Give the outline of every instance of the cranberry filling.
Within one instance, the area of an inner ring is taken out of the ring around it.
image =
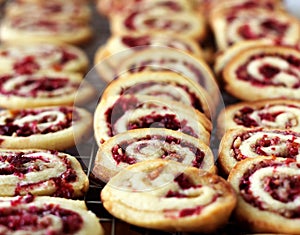
[[[266,108],[270,108],[273,106],[277,106],[275,105],[270,105],[267,107],[261,107],[260,109],[254,110],[253,108],[249,107],[244,107],[237,111],[233,118],[234,122],[239,125],[241,125],[245,127],[258,127],[259,125],[255,120],[250,117],[250,116],[254,111],[258,112],[258,115],[261,120],[265,120],[269,122],[275,122],[277,116],[285,112],[286,111],[268,112],[262,112],[262,110]],[[285,123],[285,128],[287,129],[292,127],[296,125],[291,122],[291,120],[290,120]],[[295,108],[299,109],[299,107],[292,105],[287,106],[291,108]]]
[[[263,182],[263,186],[264,190],[270,194],[274,199],[284,203],[292,202],[296,198],[300,196],[300,175],[290,176],[286,176],[280,175],[276,173],[276,167],[287,166],[291,164],[295,167],[300,168],[300,166],[294,159],[288,159],[284,162],[275,162],[272,160],[265,160],[258,163],[253,166],[246,171],[241,180],[239,187],[241,196],[243,197],[245,201],[258,208],[261,210],[268,210],[272,211],[272,209],[265,208],[264,203],[259,200],[256,196],[254,196],[250,188],[251,182],[251,177],[256,171],[266,167],[274,167],[274,174],[270,177],[265,177]],[[300,218],[300,208],[294,209],[288,209],[277,211],[272,212],[277,213],[284,217],[291,218]]]
[[[76,111],[71,108],[62,107],[57,110],[65,114],[66,119],[65,122],[61,122],[56,125],[52,125],[42,130],[39,130],[37,125],[41,123],[45,123],[53,121],[56,119],[56,116],[44,116],[41,120],[37,120],[32,122],[26,123],[21,126],[14,124],[15,119],[22,118],[29,115],[36,115],[40,113],[40,110],[16,110],[12,112],[13,116],[12,118],[7,118],[4,125],[0,125],[0,135],[9,136],[18,136],[25,137],[36,134],[45,134],[59,131],[71,127],[73,121],[77,121],[79,117]]]
[[[277,68],[271,65],[263,65],[265,66],[261,66],[259,69],[259,72],[264,75],[266,79],[268,79],[272,78],[280,72],[281,71]]]
[[[264,76],[264,80],[263,81],[259,80],[252,76],[247,72],[247,68],[251,61],[269,56],[276,57],[282,59],[290,64],[290,66],[294,68],[295,69],[300,70],[300,59],[297,58],[291,55],[287,55],[289,56],[273,53],[275,54],[263,54],[255,55],[250,57],[247,62],[237,68],[236,73],[238,79],[249,82],[254,85],[257,86],[265,86],[270,85],[279,87],[280,86],[286,86],[285,84],[281,83],[275,83],[272,79],[274,76],[280,72],[279,68],[277,68],[274,66],[269,64],[265,64],[263,65],[259,68],[259,72]],[[300,78],[298,74],[293,71],[289,69],[283,71],[299,78],[299,82],[293,84],[293,88],[296,89],[300,87]]]
[[[160,84],[163,86],[169,84],[166,82],[158,82],[160,83],[154,82],[147,82],[132,86],[124,88],[123,88],[120,94],[120,95],[129,94],[133,95],[145,89],[149,88],[158,84]],[[189,95],[192,106],[197,109],[201,112],[203,112],[203,108],[201,103],[199,99],[197,98],[196,94],[189,90],[189,89],[187,86],[176,83],[172,83],[172,84],[180,89],[184,90]],[[154,95],[156,94],[151,93],[147,95]],[[165,93],[160,93],[163,94]]]
[[[55,185],[56,189],[53,195],[52,196],[58,197],[69,198],[73,198],[74,196],[74,192],[73,187],[71,183],[76,181],[77,177],[76,171],[72,168],[72,164],[71,163],[67,158],[68,157],[63,156],[61,159],[65,165],[66,166],[66,170],[63,174],[56,177],[50,178],[46,181],[52,181]],[[31,183],[23,185],[22,183],[18,185],[15,191],[15,195],[19,195],[23,192],[22,191],[27,189],[29,190],[37,187],[40,185],[44,184],[44,180],[36,183]],[[19,175],[18,169],[15,169],[15,173]],[[36,169],[33,171],[40,171],[40,169]]]
[[[253,108],[249,107],[245,107],[241,109],[235,114],[233,119],[238,125],[242,125],[246,127],[257,127],[258,125],[258,123],[250,117],[249,117],[255,110]]]
[[[114,146],[111,151],[114,159],[117,163],[123,162],[128,164],[132,164],[136,163],[136,160],[132,157],[127,155],[126,152],[127,147],[133,143],[133,142],[137,142],[147,140],[157,140],[170,144],[176,144],[188,149],[195,154],[195,158],[192,163],[194,167],[199,168],[200,168],[204,159],[205,155],[205,153],[198,148],[197,148],[192,144],[185,141],[181,139],[178,139],[172,136],[149,135],[148,135],[146,137],[137,139],[134,139],[134,141],[124,141],[119,144]],[[164,153],[161,157],[161,158],[165,158],[175,153],[166,149],[164,149]],[[140,144],[139,149],[147,146],[144,145],[142,147]]]
[[[26,163],[32,163],[38,160],[46,161],[44,160],[42,156],[38,157],[28,157],[24,156],[24,153],[21,152],[17,153],[13,153],[9,155],[0,156],[0,162],[10,163],[7,167],[1,168],[0,169],[0,175],[16,175],[20,177],[24,177],[22,176],[30,172],[36,172],[41,170],[39,166],[37,165],[29,167],[25,166]]]
[[[176,31],[179,32],[187,30],[191,27],[190,26],[188,23],[184,22],[178,22],[180,21],[175,22],[171,20],[167,20],[161,21],[161,19],[156,18],[152,18],[144,21],[144,23],[147,27],[152,28],[158,29],[162,30],[171,28],[173,26],[171,25],[176,25]]]
[[[176,182],[179,186],[180,188],[184,190],[197,187],[201,187],[201,185],[196,185],[192,182],[191,181],[190,177],[183,173],[179,174],[174,180],[174,182]]]
[[[49,203],[50,204],[45,204],[41,207],[37,207],[33,206],[27,209],[17,208],[12,207],[10,208],[0,208],[0,224],[4,227],[8,229],[14,231],[23,230],[28,230],[30,227],[33,231],[37,231],[47,229],[47,227],[53,226],[52,221],[48,220],[47,222],[46,220],[40,221],[44,216],[53,215],[60,218],[62,222],[62,231],[50,231],[46,234],[73,234],[77,232],[82,228],[83,224],[83,220],[79,214],[70,210],[61,208],[60,206]]]
[[[280,23],[280,22],[274,19],[268,19],[261,23],[261,25],[264,30],[271,31],[274,33],[278,34],[279,36],[284,34],[286,31],[288,27],[288,24],[284,23]]]
[[[130,30],[136,30],[136,27],[134,21],[136,17],[137,17],[139,13],[137,12],[132,12],[132,13],[128,15],[129,16],[125,19],[124,23],[125,27],[129,29]]]
[[[172,114],[160,115],[156,115],[150,114],[152,115],[147,115],[142,117],[137,120],[128,123],[127,128],[129,130],[143,128],[164,128],[174,130],[179,130],[184,133],[195,137],[199,137],[197,135],[191,127],[187,126],[187,121],[185,120],[181,122],[175,117],[177,116]]]
[[[78,88],[79,84],[73,84],[66,78],[55,78],[44,76],[46,77],[41,77],[37,79],[31,79],[30,77],[25,81],[22,83],[17,83],[19,84],[13,88],[15,89],[7,91],[3,89],[3,85],[11,79],[15,77],[11,76],[8,76],[4,75],[6,76],[0,76],[0,93],[4,94],[5,95],[15,95],[25,97],[31,96],[32,97],[38,97],[40,92],[50,92],[69,86],[73,87],[74,89]],[[20,88],[26,86],[31,86],[34,85],[30,91],[30,92],[26,93],[26,94],[18,92]],[[46,97],[52,97],[56,95],[52,93],[48,93]],[[43,96],[45,95],[44,93]]]
[[[130,47],[145,46],[150,45],[150,36],[135,36],[137,37],[129,36],[123,36],[122,39],[122,43],[128,47]]]
[[[194,131],[191,127],[187,125],[187,120],[179,121],[176,117],[176,115],[172,114],[161,115],[157,114],[150,114],[152,115],[147,115],[133,122],[129,122],[127,125],[127,130],[142,128],[146,128],[150,127],[155,128],[165,128],[175,130],[179,130],[184,133],[191,135],[195,137],[198,137]],[[108,109],[105,113],[106,117],[106,122],[109,130],[107,134],[112,137],[114,132],[115,134],[114,125],[120,117],[122,117],[125,112],[132,109],[137,109],[143,106],[143,104],[140,104],[137,99],[133,95],[129,98],[120,97],[115,103],[113,107]],[[157,107],[153,103],[152,107]]]
[[[281,131],[273,130],[275,131],[270,131],[270,133],[276,133],[286,135],[293,135],[293,139],[289,139],[284,143],[286,144],[286,148],[278,153],[272,153],[272,156],[278,157],[291,158],[296,158],[296,157],[299,153],[300,145],[297,141],[300,137],[298,133],[290,131]],[[265,147],[270,147],[274,146],[274,152],[275,150],[275,146],[281,143],[280,137],[276,136],[269,137],[267,133],[266,134],[262,136],[262,138],[257,140],[255,144],[251,145],[251,148],[256,154],[261,155],[267,156],[271,155],[262,150]],[[239,146],[235,146],[236,141],[238,142],[242,142],[250,138],[253,133],[260,132],[260,130],[256,130],[258,131],[249,131],[240,135],[236,136],[231,147],[231,150],[232,148],[234,154],[234,158],[239,161],[249,157],[242,154],[241,149],[240,151]]]
[[[113,159],[116,161],[117,165],[121,163],[121,162],[124,163],[131,164],[129,165],[136,163],[136,159],[132,157],[126,155],[125,151],[124,149],[119,146],[121,145],[117,145],[113,147],[112,150],[111,149]]]
[[[36,61],[35,62],[34,56],[27,56],[18,61],[13,65],[13,68],[15,72],[22,75],[27,74],[32,74],[40,69],[40,67]]]

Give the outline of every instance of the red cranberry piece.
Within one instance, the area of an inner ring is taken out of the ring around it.
[[[36,61],[35,60],[33,56],[28,56],[21,59],[21,60],[17,62],[13,65],[13,70],[14,68],[15,72],[22,75],[27,74],[31,74],[40,69],[40,67]]]
[[[274,19],[268,19],[261,23],[261,26],[267,30],[269,30],[275,32],[279,35],[283,35],[286,30],[288,26],[288,25],[284,23],[280,23],[280,22]]]
[[[191,180],[188,176],[183,173],[181,173],[181,174],[177,176],[174,180],[174,182],[178,183],[178,185],[179,185],[181,189],[185,189],[194,188],[195,186],[193,182],[191,182]]]
[[[130,36],[124,36],[122,39],[122,43],[129,47],[145,46],[150,45],[150,40],[149,36],[132,37]]]
[[[277,68],[271,65],[264,65],[260,67],[259,70],[260,73],[263,74],[266,79],[270,79],[272,78],[280,72],[281,71]]]

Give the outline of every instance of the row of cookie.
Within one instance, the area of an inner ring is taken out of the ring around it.
[[[101,200],[104,206],[112,215],[134,225],[154,229],[173,231],[185,231],[214,232],[227,223],[236,202],[236,198],[232,188],[225,180],[215,174],[216,170],[213,153],[209,147],[211,124],[208,118],[202,113],[192,107],[178,101],[170,100],[176,90],[185,97],[197,99],[197,93],[191,96],[194,89],[189,82],[185,85],[180,75],[168,72],[144,72],[117,79],[108,85],[94,114],[94,130],[96,139],[99,146],[92,171],[95,176],[107,184],[101,192]],[[163,95],[164,99],[155,95]],[[215,213],[221,215],[216,217]]]
[[[90,25],[90,21],[91,13],[86,1],[76,0],[63,2],[58,0],[52,1],[28,0],[17,0],[7,3],[5,11],[5,15],[0,28],[0,37],[1,41],[20,42],[32,42],[36,41],[57,42],[61,42],[73,44],[80,44],[85,42],[91,38],[92,32]]]
[[[55,231],[60,234],[75,233],[90,234],[92,230],[94,234],[104,234],[101,226],[97,217],[87,209],[82,200],[72,200],[82,198],[89,188],[89,181],[80,164],[76,158],[70,155],[55,150],[58,149],[65,149],[78,143],[90,131],[92,122],[91,114],[80,108],[59,107],[12,110],[1,110],[0,115],[1,122],[0,129],[1,134],[0,165],[0,182],[1,190],[0,206],[1,216],[0,229],[2,234],[14,234],[31,231],[37,231],[47,233]]]
[[[298,186],[295,182],[299,180],[300,176],[299,166],[300,140],[299,123],[300,105],[299,101],[283,99],[273,99],[253,102],[245,102],[239,103],[226,107],[220,115],[218,121],[219,133],[222,137],[219,149],[218,167],[235,189],[238,197],[238,203],[235,211],[236,219],[247,229],[257,232],[262,232],[300,234],[300,227],[296,221],[299,216],[299,206],[297,201],[299,196]]]
[[[70,199],[82,198],[89,188],[89,181],[76,157],[55,150],[64,150],[75,145],[90,132],[92,120],[91,114],[84,110],[75,107],[55,105],[72,105],[75,101],[75,96],[79,88],[80,100],[86,102],[92,91],[91,86],[82,82],[82,74],[87,68],[88,62],[84,53],[77,48],[68,45],[44,43],[32,44],[13,44],[11,43],[37,40],[60,41],[66,37],[61,32],[49,31],[50,27],[57,27],[53,24],[57,19],[57,25],[66,22],[65,16],[74,18],[80,9],[80,5],[49,1],[21,0],[9,2],[6,9],[6,16],[1,29],[1,37],[6,43],[1,45],[0,53],[1,69],[1,107],[15,109],[1,110],[1,146],[0,157],[1,167],[0,173],[2,187],[0,202],[1,219],[0,226],[1,233],[6,234],[28,233],[29,231],[41,233],[74,234],[105,234],[97,217],[88,210],[84,202]],[[9,28],[11,22],[17,20],[23,22],[22,30]],[[31,27],[39,22],[46,25],[42,35],[35,31],[37,27]],[[27,17],[34,12],[36,17]],[[51,33],[54,38],[47,38]],[[32,24],[28,29],[28,23]]]

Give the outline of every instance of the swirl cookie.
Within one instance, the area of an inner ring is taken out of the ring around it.
[[[106,182],[120,171],[130,165],[143,161],[157,159],[171,160],[179,162],[188,166],[191,166],[215,173],[214,160],[213,155],[209,147],[204,143],[195,138],[177,131],[159,128],[149,128],[143,129],[131,130],[117,135],[111,138],[99,147],[94,164],[93,174],[98,178],[105,182]]]
[[[111,30],[112,34],[122,35],[123,34],[141,33],[142,34],[151,32],[151,33],[160,33],[179,34],[192,39],[197,40],[203,40],[205,36],[206,32],[206,27],[204,18],[202,16],[192,12],[183,11],[179,10],[175,12],[166,8],[159,7],[157,8],[142,10],[138,10],[125,14],[116,14],[111,17]]]
[[[235,165],[238,162],[248,158],[253,158],[263,156],[271,156],[296,159],[298,162],[300,159],[300,133],[286,130],[275,130],[268,129],[256,128],[254,129],[237,129],[226,132],[221,141],[219,149],[219,155],[218,162],[220,167],[225,174],[228,174]]]
[[[167,100],[175,101],[191,106],[204,113],[208,118],[211,117],[214,112],[213,105],[209,96],[206,90],[197,83],[178,74],[171,72],[165,72],[142,72],[131,74],[126,75],[115,80],[109,84],[103,92],[102,97],[105,99],[111,96],[134,95],[144,95],[158,97]]]
[[[87,81],[83,81],[82,76],[78,74],[50,72],[43,72],[29,75],[27,74],[22,75],[16,74],[4,74],[0,75],[0,107],[12,109],[31,108],[36,107],[66,105],[73,105],[76,97],[76,105],[84,104],[92,99],[96,92],[92,86]]]
[[[300,52],[292,47],[269,46],[259,46],[244,50],[236,56],[232,58],[223,71],[223,75],[226,91],[232,95],[242,100],[250,101],[271,98],[277,98],[300,99],[299,86],[300,88]]]
[[[213,104],[217,105],[219,101],[219,89],[213,74],[211,70],[205,61],[199,58],[175,49],[164,47],[152,47],[133,54],[119,65],[118,69],[113,76],[106,76],[108,82],[112,81],[114,78],[123,76],[129,74],[136,73],[144,71],[171,71],[179,74],[198,83],[207,91],[211,98]],[[98,66],[98,71],[102,70],[102,67],[105,71],[105,66],[101,66],[101,63],[99,68]],[[103,80],[105,77],[103,75]]]
[[[117,70],[119,64],[128,58],[133,54],[138,51],[140,51],[149,47],[161,46],[162,47],[169,47],[175,49],[181,50],[187,53],[200,57],[203,55],[199,45],[193,40],[188,38],[176,35],[166,35],[156,33],[158,34],[139,34],[117,35],[111,36],[108,40],[104,46],[100,46],[97,51],[95,55],[94,62],[96,66],[99,63],[106,63],[106,66],[111,67],[112,73]],[[104,69],[104,65],[99,72]]]
[[[69,106],[56,106],[54,107],[47,107],[26,109],[14,110],[2,110],[0,113],[0,148],[14,148],[18,149],[35,148],[60,150],[64,150],[73,146],[84,139],[89,133],[92,127],[92,115],[83,109]]]
[[[300,30],[300,25],[298,19],[283,11],[272,11],[262,8],[251,9],[245,8],[234,10],[229,7],[218,11],[212,12],[210,16],[210,24],[215,35],[217,47],[221,50],[223,50],[235,43],[244,40],[268,38],[277,42],[281,42],[289,44],[294,44],[299,40]]]
[[[215,73],[216,73],[221,79],[223,70],[231,60],[235,57],[240,53],[247,49],[259,46],[274,45],[274,41],[267,39],[257,39],[255,40],[247,40],[238,42],[232,45],[224,50],[220,51],[216,54],[213,68]]]
[[[267,100],[252,102],[243,102],[227,106],[219,115],[218,120],[218,130],[220,134],[224,134],[226,130],[237,128],[247,128],[260,127],[276,129],[288,129],[299,132],[300,130],[300,102],[295,100],[276,99],[272,100]]]
[[[236,196],[230,185],[221,177],[193,167],[188,167],[177,162],[161,160],[154,160],[135,164],[122,171],[110,180],[108,184],[104,187],[101,193],[101,197],[104,207],[114,216],[134,225],[155,229],[173,231],[193,231],[209,233],[214,231],[228,222],[229,217],[236,204]]]
[[[238,221],[249,229],[255,232],[267,233],[292,234],[299,234],[300,226],[298,222],[299,216],[299,187],[300,171],[299,164],[296,160],[283,158],[268,157],[260,157],[256,158],[249,158],[238,163],[232,170],[229,176],[228,181],[232,184],[238,195],[238,202],[235,211],[235,216]]]
[[[77,198],[83,196],[87,190],[89,185],[88,179],[81,167],[79,162],[73,157],[67,154],[54,151],[32,149],[20,150],[15,150],[1,149],[0,152],[0,184],[2,189],[0,193],[0,197],[7,196],[13,196],[30,194],[37,195],[44,195],[69,198]]]
[[[177,102],[165,101],[159,98],[144,96],[125,95],[123,96],[114,96],[101,100],[96,109],[94,116],[94,131],[96,140],[98,144],[101,144],[113,136],[128,130],[144,128],[165,128],[179,131],[200,139],[207,143],[210,137],[210,133],[212,129],[212,124],[208,118],[202,113],[197,110]]]
[[[63,2],[58,0],[46,1],[37,1],[29,2],[26,0],[19,0],[13,1],[8,3],[5,8],[5,15],[8,17],[12,17],[16,16],[23,15],[27,16],[35,12],[35,16],[41,17],[45,17],[60,20],[64,20],[68,19],[84,21],[86,22],[90,20],[91,16],[91,12],[87,4],[85,4],[79,1],[67,1]]]
[[[79,72],[83,73],[87,70],[88,66],[88,59],[86,54],[80,49],[76,47],[67,44],[33,43],[11,44],[8,43],[0,45],[0,63],[4,66],[0,68],[0,72],[9,72],[14,71],[20,74],[25,74],[32,73],[39,70],[53,70],[59,72]]]
[[[92,35],[92,31],[88,23],[71,20],[60,20],[48,18],[30,17],[22,15],[23,16],[8,17],[4,18],[1,25],[0,30],[0,35],[1,39],[5,42],[60,42],[74,44],[81,44],[89,40]]]
[[[175,13],[179,11],[192,11],[192,5],[190,1],[188,0],[129,0],[125,2],[121,0],[98,0],[97,3],[97,8],[100,13],[106,16],[112,17],[113,16],[117,14],[127,14],[134,11],[140,10],[147,10],[155,8],[161,8],[169,10]]]
[[[31,195],[26,196],[8,197],[0,197],[0,212],[1,216],[0,227],[0,231],[4,234],[12,234],[12,235],[33,233],[31,234],[62,234],[87,235],[91,234],[100,235],[104,235],[104,231],[96,215],[89,211],[88,211],[84,201],[50,197],[46,196],[35,197]]]

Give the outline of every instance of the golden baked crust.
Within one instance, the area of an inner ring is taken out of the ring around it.
[[[180,162],[188,166],[193,166],[213,173],[215,172],[214,159],[213,153],[206,143],[203,142],[198,139],[177,131],[160,128],[146,128],[127,131],[111,138],[100,146],[96,156],[93,172],[94,175],[106,183],[109,179],[128,166],[143,161],[158,159],[171,160]]]
[[[149,96],[133,95],[126,95],[122,96],[111,96],[106,99],[102,99],[98,105],[94,114],[94,131],[97,144],[100,145],[113,136],[131,129],[154,127],[171,129],[180,131],[198,138],[205,142],[209,141],[210,135],[212,128],[212,123],[204,114],[193,108],[177,102],[171,101],[166,101],[162,99]]]
[[[18,149],[35,148],[57,150],[63,150],[72,147],[76,144],[81,142],[90,135],[92,127],[92,117],[90,113],[83,109],[75,107],[65,106],[55,106],[51,107],[47,107],[15,110],[2,110],[0,113],[0,128],[1,126],[0,144],[1,148],[13,148]]]
[[[104,235],[104,231],[95,214],[90,211],[88,211],[84,201],[75,200],[45,196],[41,196],[35,197],[31,195],[26,196],[10,197],[0,197],[0,211],[2,211],[2,221],[7,221],[7,223],[1,223],[0,228],[2,232],[10,234],[17,234],[30,232],[34,233],[38,232],[42,234],[52,233],[63,234],[86,235],[94,234],[97,235]],[[26,224],[22,224],[21,221],[26,221]]]
[[[258,101],[252,102],[240,102],[235,104],[229,105],[220,112],[217,122],[218,124],[218,134],[220,138],[228,129],[245,128],[262,127],[266,128],[279,129],[289,129],[295,131],[300,131],[300,102],[296,100],[280,99],[269,99],[267,100]]]
[[[279,46],[257,46],[243,50],[243,51],[231,59],[229,63],[225,67],[223,71],[223,75],[225,86],[225,90],[232,95],[242,100],[251,101],[273,98],[300,99],[299,87],[300,81],[300,69],[297,64],[300,60],[300,52],[294,48]]]
[[[134,225],[155,229],[174,231],[193,231],[209,233],[215,231],[221,226],[228,222],[229,217],[236,204],[236,196],[230,185],[221,177],[193,167],[188,167],[176,162],[163,160],[152,160],[138,163],[126,168],[111,179],[101,192],[101,197],[104,207],[114,216]]]
[[[0,149],[0,158],[1,172],[7,172],[0,175],[0,181],[1,189],[0,197],[9,196],[24,195],[29,194],[36,195],[53,196],[69,198],[78,198],[84,195],[87,191],[89,186],[89,182],[88,178],[83,171],[80,164],[75,157],[64,153],[54,151],[33,149],[20,150],[12,149]]]
[[[299,165],[295,160],[282,158],[268,157],[257,157],[259,158],[246,159],[238,163],[232,170],[229,176],[228,180],[237,192],[238,196],[238,202],[235,211],[235,218],[246,228],[255,232],[262,233],[299,234],[299,201],[298,182],[300,175]]]

